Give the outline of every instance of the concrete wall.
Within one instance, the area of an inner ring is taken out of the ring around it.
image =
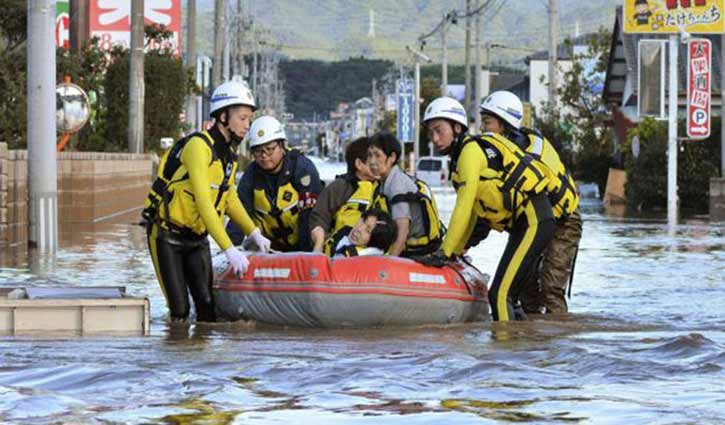
[[[63,152],[58,155],[58,210],[60,230],[63,231],[63,223],[97,223],[123,213],[141,209],[150,185],[152,174],[152,156],[116,153],[80,152]],[[27,244],[28,214],[28,193],[27,180],[28,174],[27,151],[17,150],[8,150],[6,143],[0,143],[0,247]]]
[[[711,221],[716,221],[725,222],[725,178],[720,178],[714,177],[710,179],[710,197],[709,212]]]

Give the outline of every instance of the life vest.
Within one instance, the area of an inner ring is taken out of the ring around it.
[[[206,229],[195,201],[186,167],[181,162],[181,156],[184,148],[192,138],[201,138],[210,150],[212,159],[209,165],[209,188],[215,211],[220,218],[226,213],[226,199],[230,189],[233,185],[233,180],[237,166],[236,156],[231,151],[226,166],[219,157],[214,147],[215,140],[205,131],[192,134],[177,141],[165,152],[160,161],[157,175],[148,194],[142,215],[149,223],[160,223],[163,228],[174,233],[190,236],[206,235]]]
[[[406,175],[414,181],[418,189],[415,193],[398,194],[389,199],[380,190],[374,198],[373,207],[378,208],[386,212],[390,212],[390,207],[395,204],[403,202],[416,203],[421,206],[424,232],[422,236],[415,238],[408,238],[406,242],[406,247],[402,255],[407,256],[415,256],[429,254],[437,249],[445,234],[445,229],[440,219],[437,206],[430,187],[423,181],[414,176]]]
[[[491,227],[499,231],[508,229],[524,205],[528,202],[529,194],[538,194],[545,190],[548,184],[548,179],[535,160],[512,142],[504,137],[493,133],[485,133],[480,136],[468,136],[460,144],[452,155],[452,184],[457,191],[464,183],[460,178],[457,168],[458,158],[465,146],[471,143],[476,143],[486,157],[488,166],[480,170],[477,200],[474,210],[479,217],[485,217]],[[465,182],[465,184],[474,184],[477,182]]]
[[[554,146],[536,130],[522,127],[520,137],[515,138],[516,144],[543,164],[541,168],[550,180],[546,190],[555,215],[556,219],[570,215],[579,205],[579,195],[574,180],[562,161]]]
[[[376,182],[360,180],[353,176],[345,175],[344,178],[350,182],[356,188],[343,205],[336,211],[333,218],[334,222],[329,236],[325,243],[324,251],[326,255],[331,256],[334,254],[334,249],[342,238],[348,234],[350,229],[356,224],[364,212],[371,208],[379,186]]]
[[[254,222],[261,230],[262,234],[271,239],[273,249],[284,251],[296,250],[299,239],[299,215],[301,211],[299,204],[299,184],[296,180],[297,163],[300,153],[296,150],[291,150],[286,154],[291,163],[288,170],[282,170],[279,175],[276,193],[267,193],[263,171],[253,162],[247,172],[252,172],[254,181],[253,194],[254,210],[251,216]]]

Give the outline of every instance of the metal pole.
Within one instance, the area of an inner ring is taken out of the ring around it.
[[[420,62],[418,56],[416,56],[415,63],[415,86],[414,109],[414,159],[411,165],[412,169],[417,172],[416,163],[419,157],[420,127]]]
[[[725,54],[721,54],[721,100],[721,172],[720,176],[725,179]],[[721,37],[721,50],[725,45],[725,33]]]
[[[556,115],[557,78],[556,72],[557,68],[558,46],[558,23],[557,0],[550,0],[549,15],[550,15],[549,52],[549,62],[548,67],[549,87],[548,96],[552,114],[552,121]]]
[[[471,28],[471,0],[466,0],[466,14],[465,39],[465,85],[464,106],[467,111],[470,111],[471,107],[471,100],[473,97],[471,91]]]
[[[215,0],[215,14],[214,29],[215,33],[214,44],[214,51],[211,86],[213,90],[222,83],[222,65],[224,49],[225,17],[225,0]]]
[[[442,29],[441,31],[443,55],[442,62],[442,71],[441,92],[441,96],[447,96],[448,74],[448,57],[446,33],[447,29],[447,21],[448,19],[447,14],[444,14]]]
[[[668,169],[667,202],[668,226],[670,233],[674,233],[675,227],[677,224],[678,213],[677,208],[677,140],[678,84],[678,51],[679,35],[671,35],[669,41],[670,64],[669,95],[669,114],[668,137]]]
[[[128,139],[128,147],[130,153],[139,153],[143,152],[144,124],[144,98],[145,94],[144,79],[144,0],[132,0],[131,18],[131,50],[129,80],[129,114]]]
[[[193,67],[194,70],[197,71],[196,47],[196,0],[188,0],[187,7],[187,47],[186,64],[187,68]],[[197,113],[196,107],[197,101],[197,95],[193,93],[188,95],[186,109],[186,122],[191,125],[193,129],[197,129],[196,123],[197,121],[196,117]]]
[[[473,106],[473,111],[471,111],[475,116],[475,127],[473,133],[479,133],[481,128],[481,117],[478,109],[482,99],[483,84],[482,77],[481,40],[481,11],[476,15],[475,22],[475,60],[476,64],[475,81],[475,98]],[[474,8],[478,10],[480,0],[475,0],[475,4]]]
[[[56,0],[29,0],[28,5],[27,32],[27,89],[28,181],[30,208],[28,216],[29,224],[29,241],[42,252],[54,253],[57,248],[57,161],[55,145],[56,135],[55,104],[56,80],[55,39],[54,35],[56,7]]]

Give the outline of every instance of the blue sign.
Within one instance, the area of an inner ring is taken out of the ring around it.
[[[414,134],[414,81],[411,79],[399,79],[397,82],[397,137],[400,142],[413,142]]]

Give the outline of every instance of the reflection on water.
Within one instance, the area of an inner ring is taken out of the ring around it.
[[[663,221],[609,217],[594,209],[585,210],[585,229],[576,271],[570,315],[539,317],[530,322],[365,330],[305,330],[273,328],[244,323],[173,325],[166,321],[166,309],[147,254],[143,229],[127,219],[118,223],[75,228],[62,239],[59,254],[52,259],[21,251],[0,256],[0,282],[30,285],[125,285],[131,295],[150,297],[152,305],[152,329],[149,337],[0,336],[0,423],[108,423],[213,424],[312,423],[318,424],[439,423],[451,424],[516,422],[547,423],[725,423],[723,379],[725,375],[725,290],[725,239],[722,226],[689,220],[671,237]],[[506,237],[496,233],[470,253],[481,270],[493,274]],[[452,201],[445,196],[439,201],[446,217],[450,212]]]

